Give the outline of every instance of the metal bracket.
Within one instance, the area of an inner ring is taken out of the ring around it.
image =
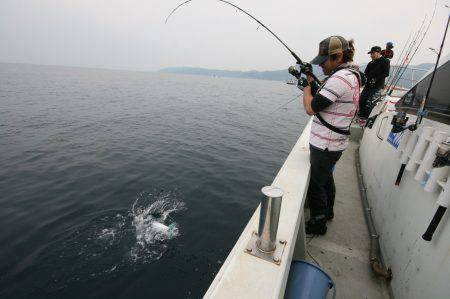
[[[285,247],[286,247],[287,241],[283,240],[277,240],[275,250],[272,252],[264,252],[258,248],[257,244],[258,238],[257,232],[253,230],[250,240],[245,248],[245,252],[249,254],[267,261],[275,264],[280,265],[284,251]]]

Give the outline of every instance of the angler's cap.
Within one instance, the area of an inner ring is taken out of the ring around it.
[[[368,54],[375,52],[379,52],[380,54],[381,50],[381,47],[377,46],[372,47],[371,50],[366,54]]]
[[[349,44],[347,40],[341,36],[332,36],[320,42],[319,47],[319,53],[311,62],[311,64],[319,65],[323,63],[327,60],[329,56],[334,54],[341,53],[344,51],[349,49]]]

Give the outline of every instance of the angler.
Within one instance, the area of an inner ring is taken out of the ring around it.
[[[380,96],[380,91],[384,88],[385,82],[385,78],[389,76],[390,68],[390,61],[381,54],[382,49],[378,46],[372,47],[368,53],[372,60],[367,66],[364,73],[367,79],[367,83],[361,94],[359,105],[359,113],[360,117],[364,118],[368,118],[374,105],[375,99]]]
[[[381,51],[381,55],[386,58],[388,59],[392,59],[394,55],[394,51],[392,50],[394,47],[393,43],[391,42],[387,42],[386,44],[386,48]]]
[[[353,41],[348,41],[340,36],[332,36],[319,43],[319,54],[310,63],[319,65],[328,77],[322,86],[318,87],[311,76],[307,75],[307,78],[299,77],[299,83],[304,89],[303,104],[306,111],[309,115],[315,115],[311,128],[310,145],[311,176],[307,195],[310,205],[310,219],[306,224],[306,233],[324,235],[327,230],[326,222],[334,218],[335,185],[333,175],[333,170],[335,165],[348,145],[350,133],[349,129],[358,107],[359,90],[363,83],[363,76],[359,71],[359,67],[352,62],[355,50]]]

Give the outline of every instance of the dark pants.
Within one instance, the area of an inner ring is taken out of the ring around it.
[[[328,219],[328,215],[333,211],[335,196],[336,191],[334,182],[333,173],[334,167],[336,163],[340,158],[342,154],[342,151],[334,151],[322,150],[312,146],[310,146],[311,177],[307,194],[310,210],[311,218],[315,221],[325,221]]]
[[[361,93],[359,100],[359,116],[361,117],[368,118],[372,110],[373,106],[374,98],[380,91],[380,89],[367,89],[365,87]]]

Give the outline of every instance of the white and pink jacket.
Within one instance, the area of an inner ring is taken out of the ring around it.
[[[354,73],[347,69],[341,69],[331,75],[317,92],[334,103],[319,112],[323,119],[330,124],[342,130],[348,130],[357,111],[360,91],[358,79]],[[316,116],[314,116],[311,131],[310,140],[310,144],[320,149],[332,151],[344,151],[348,145],[349,136],[340,134],[332,131],[324,126]]]

